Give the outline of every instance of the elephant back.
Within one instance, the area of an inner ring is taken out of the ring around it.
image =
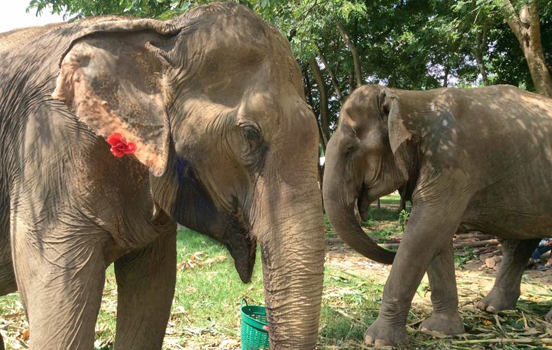
[[[56,28],[64,25],[66,23],[56,23],[43,26],[31,27],[22,28],[3,33],[0,33],[0,52],[8,52],[13,50],[26,44],[32,40],[39,36],[45,32]]]

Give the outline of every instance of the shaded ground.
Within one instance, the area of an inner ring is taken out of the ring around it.
[[[411,348],[424,349],[532,349],[552,347],[551,324],[545,322],[543,317],[552,305],[552,294],[549,287],[552,280],[552,270],[540,271],[530,270],[524,275],[522,285],[522,294],[516,311],[510,311],[494,315],[490,315],[475,308],[476,302],[483,298],[492,287],[496,273],[495,269],[490,269],[476,257],[457,270],[458,289],[461,311],[468,334],[440,339],[440,335],[427,335],[418,330],[419,324],[431,314],[430,292],[427,276],[425,276],[414,298],[410,315],[408,329],[412,341]],[[390,266],[385,266],[366,259],[342,244],[333,244],[327,250],[327,265],[356,279],[369,281],[376,284],[384,285],[390,270]],[[358,345],[350,349],[364,349]],[[489,343],[490,340],[503,343]]]
[[[522,293],[516,310],[492,315],[481,311],[474,306],[491,290],[501,259],[500,246],[487,237],[476,237],[461,241],[460,236],[455,240],[460,246],[472,244],[477,247],[466,247],[455,249],[456,276],[461,313],[467,333],[459,336],[445,337],[439,334],[426,334],[418,330],[419,324],[431,314],[431,293],[426,274],[419,287],[413,301],[407,327],[411,341],[410,348],[415,349],[535,349],[552,348],[552,325],[544,321],[544,316],[552,306],[552,270],[526,270],[522,280]],[[384,285],[391,267],[368,260],[340,242],[330,227],[325,235],[331,243],[327,245],[326,266],[332,271],[338,271],[356,280],[380,286]],[[371,208],[374,219],[364,223],[365,231],[380,243],[389,243],[393,245],[401,239],[402,231],[396,201],[382,203],[382,210]],[[373,313],[373,310],[350,308],[359,314],[350,314],[352,323],[366,323],[364,329],[372,322],[361,321],[362,312]],[[350,349],[365,349],[360,341],[346,348]],[[478,242],[490,242],[488,246],[478,246]]]

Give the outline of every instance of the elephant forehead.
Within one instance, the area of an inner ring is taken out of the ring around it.
[[[277,98],[276,94],[268,90],[248,94],[243,100],[238,110],[238,121],[244,121],[247,119],[254,119],[259,121],[267,119],[276,114],[279,114],[280,110],[279,106],[275,100]]]
[[[229,41],[235,40],[240,41],[249,41],[261,43],[266,39],[267,33],[268,25],[252,11],[243,6],[233,3],[212,3],[208,5],[195,8],[174,19],[173,24],[184,29],[187,32],[193,32],[205,34],[209,36],[211,40],[207,40],[205,43],[213,42],[217,44],[224,40]]]
[[[377,120],[379,118],[378,111],[378,93],[379,91],[374,88],[367,88],[363,86],[354,92],[345,104],[341,112],[340,121],[349,125],[350,127],[357,128],[363,125],[367,125],[369,122]]]

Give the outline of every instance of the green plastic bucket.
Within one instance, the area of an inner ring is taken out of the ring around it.
[[[241,350],[260,350],[270,349],[268,331],[263,328],[263,326],[268,326],[265,307],[257,306],[249,306],[246,300],[242,298],[241,303]]]

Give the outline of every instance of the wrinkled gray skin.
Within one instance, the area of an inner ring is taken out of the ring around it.
[[[249,282],[253,268],[256,242],[261,244],[266,297],[272,349],[315,349],[322,288],[324,247],[321,202],[317,185],[317,129],[314,117],[304,100],[299,69],[285,38],[246,8],[232,3],[199,7],[169,22],[105,17],[12,32],[0,35],[0,183],[1,187],[0,292],[5,294],[19,289],[30,325],[31,350],[93,349],[94,327],[100,304],[106,267],[114,262],[118,288],[118,304],[115,349],[160,349],[169,315],[175,285],[176,263],[175,221],[217,239],[229,248],[242,281]],[[116,131],[138,146],[135,154],[116,159],[105,140]]]
[[[394,263],[385,287],[382,306],[377,320],[367,330],[365,340],[369,345],[406,344],[406,318],[416,289],[427,270],[432,291],[433,315],[422,324],[423,328],[453,334],[465,332],[458,308],[453,256],[452,237],[457,230],[475,230],[498,235],[503,241],[504,256],[493,290],[479,303],[478,308],[492,312],[515,307],[520,291],[521,276],[530,254],[541,238],[552,235],[552,100],[509,86],[497,86],[478,89],[442,89],[423,92],[390,89],[379,86],[362,86],[352,94],[342,109],[338,128],[327,146],[324,182],[324,202],[329,219],[342,239],[367,257],[385,263]],[[380,248],[364,234],[355,219],[353,209],[356,201],[363,219],[367,219],[369,203],[401,187],[406,188],[414,206],[401,244],[393,262],[393,254]]]

